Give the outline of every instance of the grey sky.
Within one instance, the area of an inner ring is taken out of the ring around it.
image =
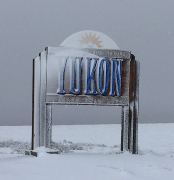
[[[173,56],[174,50],[174,10],[173,12],[174,2],[171,0],[141,0],[107,0],[73,0],[70,1],[62,0],[30,0],[26,1],[22,0],[1,0],[0,11],[0,112],[0,125],[20,125],[31,124],[31,85],[32,59],[47,46],[57,46],[69,35],[78,31],[88,29],[97,30],[105,33],[111,37],[118,45],[121,49],[130,50],[136,55],[136,57],[141,63],[140,100],[140,122],[174,122],[174,112],[173,108],[174,96],[174,82],[173,78],[174,60]],[[93,109],[93,107],[55,107],[54,114],[54,121],[61,124],[74,123],[110,123],[119,122],[119,110],[115,110],[115,107],[98,107]]]

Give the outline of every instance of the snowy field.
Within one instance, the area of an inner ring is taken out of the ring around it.
[[[120,153],[120,125],[78,125],[56,126],[53,127],[53,146],[59,149],[60,154],[56,155],[52,155],[41,153],[38,158],[24,155],[24,151],[30,148],[31,132],[31,127],[15,126],[8,127],[4,126],[0,126],[0,180],[79,180],[165,180],[163,179],[174,180],[174,124],[139,124],[139,155],[134,155],[127,153]]]

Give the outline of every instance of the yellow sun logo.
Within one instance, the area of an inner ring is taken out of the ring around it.
[[[101,42],[100,37],[95,34],[89,33],[85,33],[85,34],[81,36],[81,38],[80,43],[83,44],[87,45],[89,48],[101,48],[102,46],[102,40]]]

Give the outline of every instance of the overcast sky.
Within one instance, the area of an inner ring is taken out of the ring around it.
[[[132,51],[141,64],[140,95],[140,122],[174,122],[174,55],[174,2],[171,0],[114,0],[68,0],[46,0],[1,0],[0,11],[0,108],[0,125],[22,125],[31,124],[31,106],[32,72],[32,59],[47,46],[58,46],[66,37],[75,32],[87,29],[96,30],[105,33],[115,41],[121,49]],[[70,107],[58,106],[54,108],[54,122],[59,124],[86,123],[111,123],[120,122],[120,113],[119,108],[113,107]]]

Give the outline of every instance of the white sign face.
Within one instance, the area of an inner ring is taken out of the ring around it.
[[[112,49],[119,50],[119,48],[117,44],[109,37],[103,33],[95,31],[89,30],[85,30],[73,34],[66,38],[60,45],[61,46],[66,47],[81,48],[88,48],[105,49]]]

